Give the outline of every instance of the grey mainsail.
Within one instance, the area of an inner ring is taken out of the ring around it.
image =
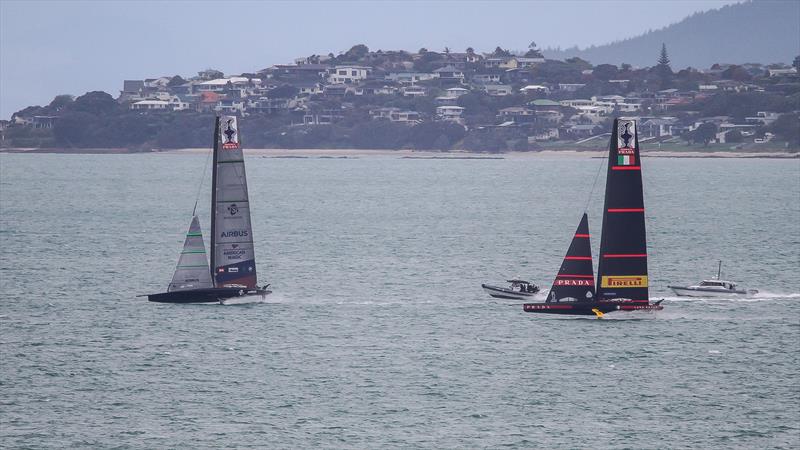
[[[168,288],[168,292],[198,289],[209,288],[213,287],[203,239],[198,217],[193,216],[176,269]]]
[[[257,288],[257,280],[248,192],[243,155],[240,140],[237,118],[233,116],[222,116],[217,118],[215,133],[213,174],[212,179],[212,210],[211,265],[213,272],[215,287],[237,286]]]

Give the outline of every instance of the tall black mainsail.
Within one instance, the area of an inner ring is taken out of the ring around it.
[[[257,287],[257,280],[249,197],[237,117],[233,116],[222,116],[217,118],[213,162],[212,191],[211,265],[216,286],[240,286],[251,288]]]
[[[584,213],[548,295],[548,302],[573,301],[593,301],[595,296],[594,275],[591,252],[590,238],[587,213]]]
[[[599,300],[612,299],[628,299],[641,302],[649,302],[646,235],[645,216],[638,135],[635,121],[618,119],[614,122],[609,153],[602,229],[599,256],[597,296]]]
[[[243,153],[240,142],[238,120],[235,116],[216,117],[213,151],[211,225],[211,266],[207,262],[198,218],[194,215],[175,274],[167,292],[148,295],[148,301],[174,303],[218,302],[225,304],[236,303],[249,303],[254,295],[264,297],[272,291],[257,286],[257,279],[250,208]]]
[[[635,120],[615,119],[610,142],[596,293],[593,279],[586,274],[593,274],[586,213],[583,218],[546,303],[524,303],[524,311],[541,313],[596,315],[600,317],[605,313],[617,310],[662,310],[661,302],[650,303],[648,286],[647,251],[640,153]],[[590,285],[568,281],[570,274],[579,275],[574,279],[591,280]],[[585,235],[586,243],[578,241],[578,235]]]

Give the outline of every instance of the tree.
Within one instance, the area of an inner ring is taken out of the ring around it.
[[[494,51],[492,55],[496,57],[510,57],[512,56],[509,50],[502,49],[499,45]]]
[[[475,53],[474,49],[471,47],[467,47],[466,52],[469,55],[474,55]],[[799,56],[798,58],[800,58]]]
[[[69,105],[74,102],[74,96],[66,94],[58,95],[51,101],[47,108],[55,112],[60,111],[65,107]]]
[[[743,138],[742,133],[738,130],[732,130],[728,132],[727,132],[725,136],[725,138],[726,142],[731,143],[739,143],[743,142]]]
[[[717,127],[714,123],[707,122],[700,125],[697,129],[693,131],[692,136],[692,140],[696,143],[702,142],[706,148],[711,140],[712,141],[716,136],[717,131]]]
[[[174,75],[167,84],[167,87],[173,87],[185,84],[187,82],[179,75]]]
[[[597,79],[605,81],[612,79],[617,75],[618,71],[617,67],[615,65],[607,64],[601,64],[594,67],[593,76]]]
[[[533,41],[529,44],[528,49],[529,50],[525,53],[525,57],[532,58],[541,58],[544,56],[541,52],[537,47],[535,42]]]
[[[800,73],[800,55],[799,55],[795,57],[792,64],[795,69]]]
[[[119,105],[112,96],[105,92],[101,91],[92,91],[76,98],[74,102],[70,105],[70,109],[74,111],[79,111],[97,115],[103,115],[115,112],[119,110]]]
[[[771,131],[779,137],[786,140],[792,145],[796,146],[800,145],[800,118],[797,114],[793,114],[783,114],[779,116],[777,120],[768,127]]]
[[[670,62],[665,44],[666,43],[662,43],[662,47],[659,59],[657,64],[654,69],[657,76],[659,77],[661,89],[665,89],[669,87],[670,79],[673,74],[672,70],[670,66]]]
[[[357,61],[364,57],[369,51],[368,47],[363,44],[357,44],[350,48],[342,57],[346,61]]]

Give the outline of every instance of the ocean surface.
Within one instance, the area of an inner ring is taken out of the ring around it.
[[[427,160],[377,156],[353,159],[247,157],[260,283],[272,283],[268,303],[237,306],[152,304],[136,295],[163,291],[169,283],[193,209],[205,155],[0,155],[0,447],[51,448],[653,448],[798,448],[800,437],[800,160],[645,159],[643,164],[650,256],[651,297],[664,299],[665,310],[654,314],[611,313],[606,320],[550,317],[523,313],[518,303],[490,299],[479,286],[519,276],[549,287],[583,211],[588,207],[595,256],[599,242],[605,161],[589,158],[461,160]],[[754,299],[681,300],[668,292],[667,283],[692,283],[715,274],[718,260],[723,260],[723,275],[762,292]],[[198,208],[204,232],[208,231],[209,178],[204,179]]]

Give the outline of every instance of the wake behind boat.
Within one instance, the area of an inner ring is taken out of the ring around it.
[[[602,316],[611,311],[662,310],[661,301],[651,303],[649,299],[646,238],[641,167],[636,123],[632,120],[615,119],[610,144],[598,271],[598,282],[595,288],[587,214],[584,213],[546,301],[541,303],[527,303],[523,305],[524,311],[536,313]]]
[[[483,284],[481,286],[491,297],[505,299],[527,299],[532,297],[540,291],[539,287],[532,283],[524,280],[512,279],[514,280],[507,280],[510,286],[507,288]]]
[[[148,301],[168,303],[218,303],[226,304],[262,301],[271,291],[257,285],[257,276],[249,202],[243,154],[239,139],[238,125],[236,116],[223,116],[216,118],[213,152],[212,176],[210,266],[207,258],[199,220],[194,213],[175,272],[166,292],[148,295]]]

